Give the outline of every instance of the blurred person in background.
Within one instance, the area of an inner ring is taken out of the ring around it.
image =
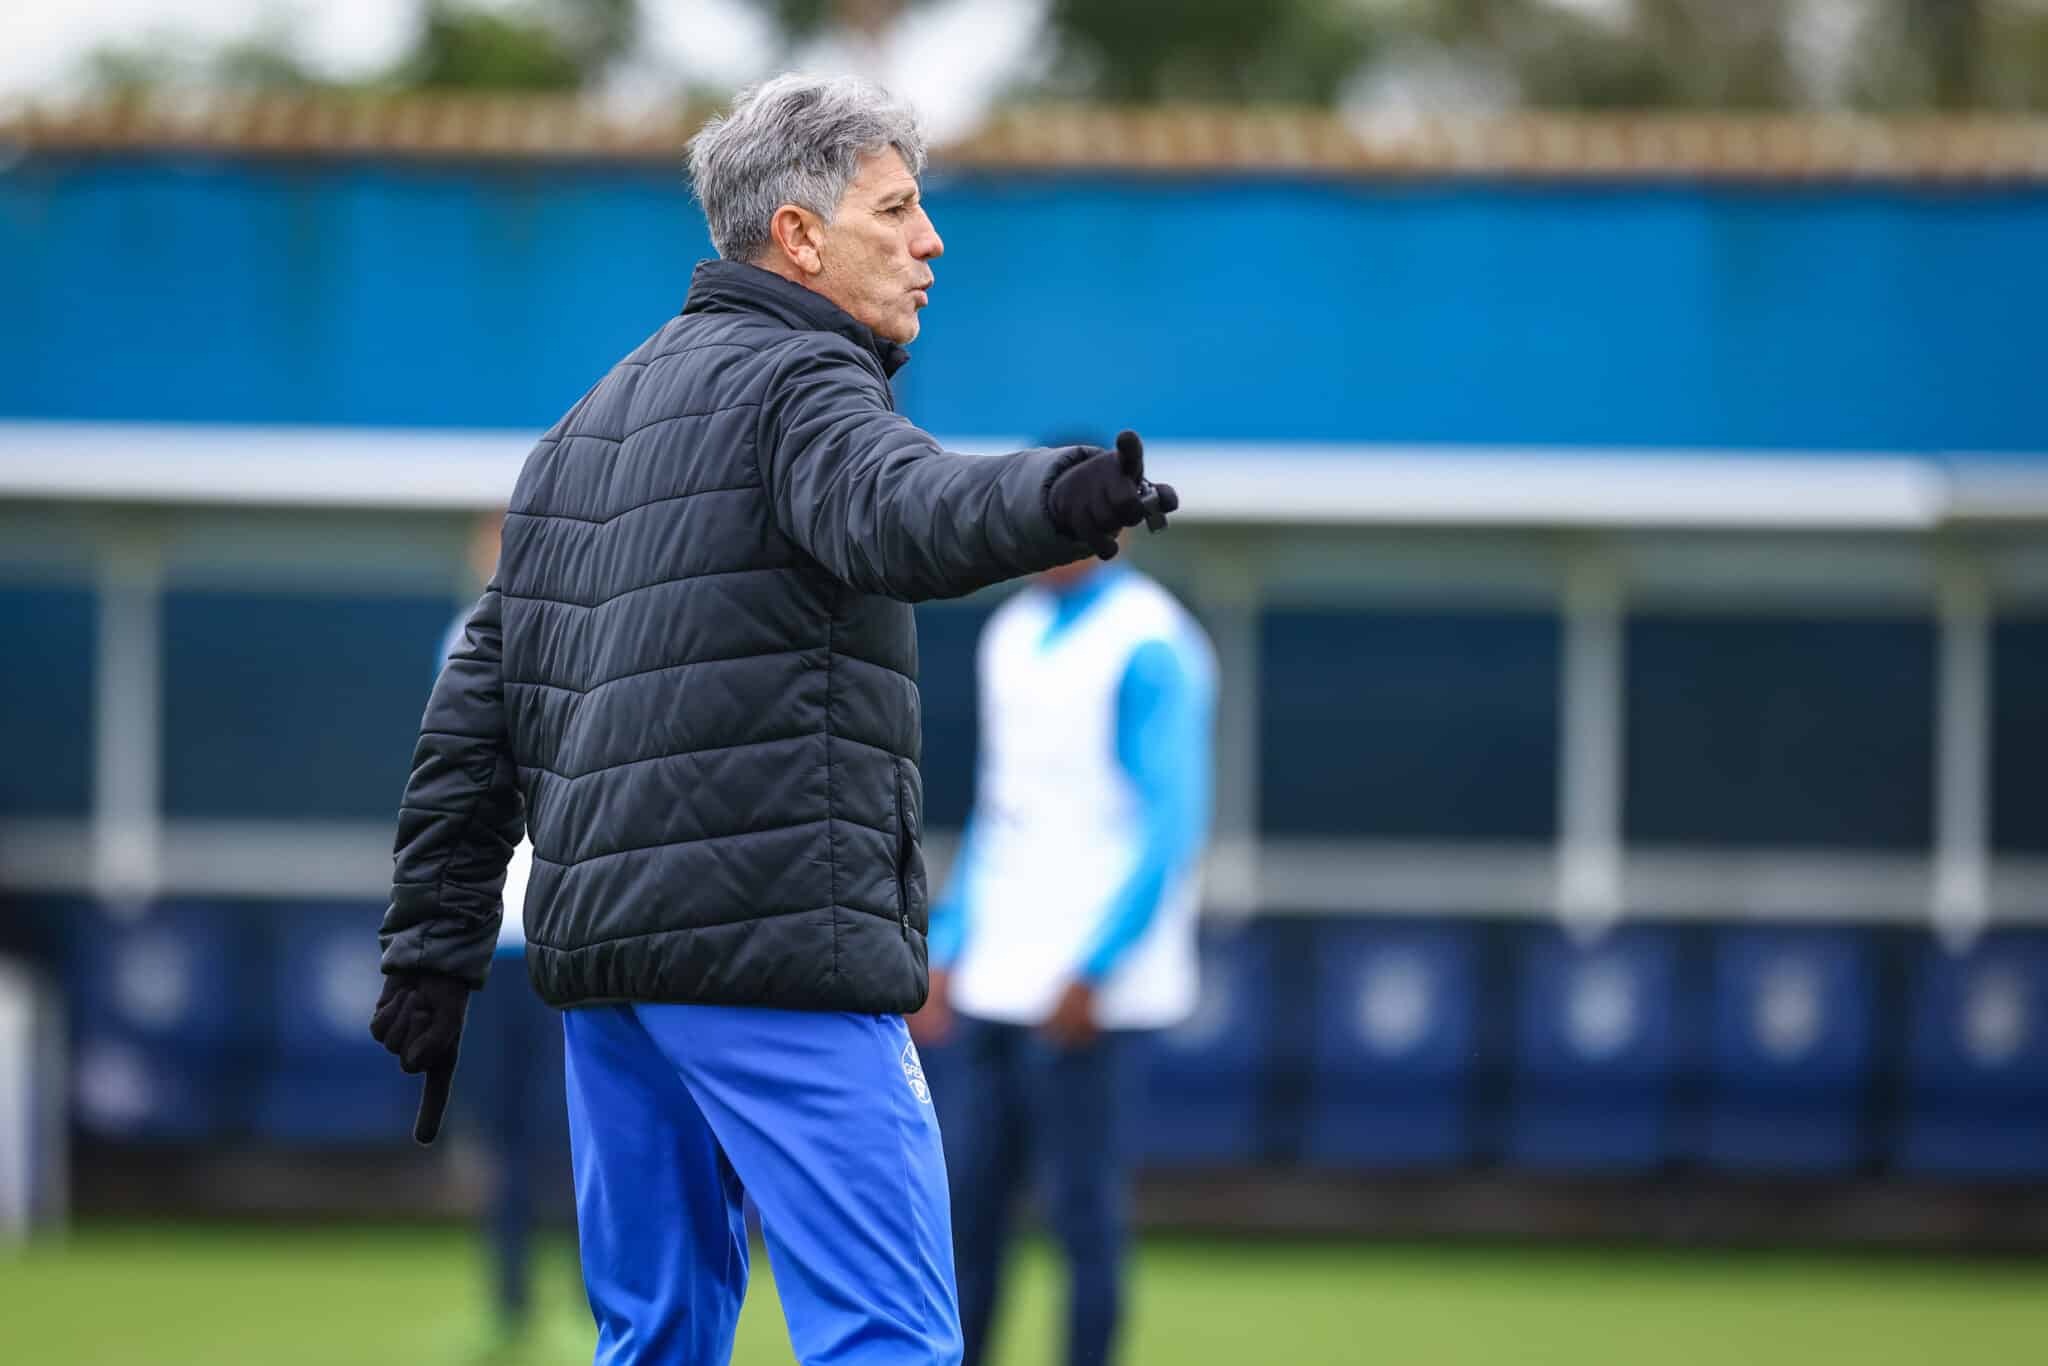
[[[531,1329],[531,1239],[537,1198],[552,1187],[547,1160],[554,1153],[563,1081],[560,1028],[554,1012],[535,994],[522,971],[525,946],[523,911],[533,852],[530,840],[521,839],[508,864],[502,896],[504,912],[493,957],[493,985],[478,995],[477,1043],[480,1055],[472,1059],[472,1071],[482,1070],[481,1100],[474,1110],[493,1164],[487,1228],[489,1237],[496,1338],[510,1345]],[[501,510],[478,517],[468,543],[468,562],[478,589],[490,582],[497,568],[504,518]],[[442,668],[462,644],[469,613],[466,608],[453,622],[441,645],[436,665]]]
[[[1210,810],[1215,671],[1212,647],[1195,619],[1160,585],[1130,567],[1090,560],[1048,570],[991,616],[978,645],[981,747],[975,804],[944,895],[931,912],[931,999],[911,1023],[919,1040],[947,1046],[936,1085],[950,1173],[965,1363],[985,1361],[1015,1204],[1035,1168],[1046,1219],[1070,1270],[1066,1360],[1073,1366],[1110,1361],[1122,1302],[1128,1180],[1123,1121],[1134,1040],[1182,1021],[1194,1007],[1198,982],[1195,936],[1199,870]]]
[[[1115,549],[1118,532],[1148,518],[1141,446],[1045,448],[994,458],[951,455],[895,411],[889,380],[915,336],[942,243],[919,198],[925,144],[912,111],[866,82],[783,76],[745,92],[692,141],[689,170],[721,259],[698,265],[684,310],[604,378],[538,444],[513,491],[499,563],[429,701],[403,801],[374,1035],[427,1082],[416,1137],[431,1140],[450,1085],[470,992],[482,985],[498,935],[505,868],[523,832],[534,840],[525,965],[542,998],[564,1010],[567,1089],[583,1271],[603,1364],[726,1361],[749,1273],[742,1194],[758,1206],[796,1356],[807,1365],[958,1361],[959,1333],[943,1154],[923,1072],[901,1015],[924,1004],[927,987],[914,599],[951,595]]]

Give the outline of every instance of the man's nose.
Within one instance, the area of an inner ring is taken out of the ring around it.
[[[921,234],[913,240],[912,250],[916,259],[922,260],[933,259],[943,255],[944,251],[944,244],[931,220],[924,217]]]

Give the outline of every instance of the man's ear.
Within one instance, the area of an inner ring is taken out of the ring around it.
[[[791,204],[784,204],[775,211],[770,223],[771,238],[791,264],[806,275],[817,275],[822,269],[822,226],[811,212]]]

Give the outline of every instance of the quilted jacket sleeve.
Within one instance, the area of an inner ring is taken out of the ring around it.
[[[424,971],[447,974],[480,988],[488,969],[502,917],[501,894],[508,862],[524,831],[524,805],[508,743],[501,672],[501,599],[495,581],[483,593],[436,682],[426,710],[399,816],[392,895],[380,932],[385,973]]]
[[[990,584],[1078,559],[1088,550],[1054,530],[1045,506],[1045,491],[1053,478],[1081,455],[1081,448],[1031,450],[994,458],[947,453],[931,437],[892,410],[881,377],[861,361],[852,342],[811,333],[779,357],[763,399],[758,451],[763,479],[782,530],[838,579],[862,591],[909,601],[962,595]]]

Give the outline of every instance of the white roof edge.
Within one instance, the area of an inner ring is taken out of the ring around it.
[[[2048,464],[2038,457],[1986,456],[1959,462],[1953,469],[1949,502],[1949,515],[1952,520],[1987,522],[2048,522]]]
[[[1671,526],[1708,528],[1926,530],[1956,518],[2048,519],[2048,461],[2004,459],[1956,466],[1923,455],[1598,448],[1157,441],[1148,444],[1151,469],[1181,491],[1189,523],[1569,527]],[[0,499],[380,508],[482,508],[505,500],[535,437],[532,431],[401,428],[0,421]],[[1004,437],[956,437],[947,446],[972,452],[1010,449],[1021,443]]]
[[[201,503],[226,505],[480,508],[504,500],[536,438],[530,432],[388,428],[0,421],[0,497],[69,501]]]

